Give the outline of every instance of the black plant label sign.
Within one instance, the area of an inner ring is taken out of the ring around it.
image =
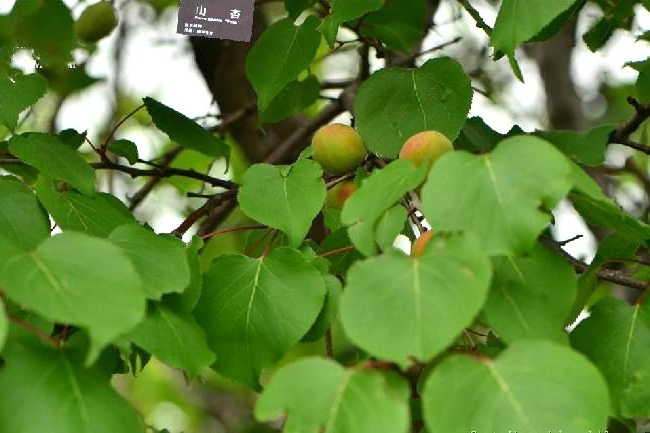
[[[253,20],[254,0],[181,0],[178,18],[177,33],[192,36],[224,39],[249,42],[251,37]]]

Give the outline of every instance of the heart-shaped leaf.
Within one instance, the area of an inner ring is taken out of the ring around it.
[[[399,252],[392,252],[357,263],[350,269],[345,290],[341,302],[341,320],[347,336],[357,345],[378,358],[389,360],[405,365],[413,358],[426,362],[449,345],[465,327],[470,325],[482,306],[488,293],[491,274],[491,264],[475,239],[467,234],[457,234],[449,236],[439,235],[433,237],[421,257],[408,257]]]
[[[110,376],[99,367],[84,368],[75,353],[68,350],[54,350],[50,348],[39,347],[31,341],[31,345],[9,344],[2,355],[6,363],[0,371],[0,387],[3,391],[3,396],[0,400],[0,431],[18,433],[43,432],[107,433],[141,433],[145,430],[141,416],[110,386]]]
[[[405,141],[414,134],[427,130],[437,130],[453,141],[458,135],[470,110],[472,95],[470,81],[459,63],[449,58],[436,58],[428,61],[418,69],[408,70],[397,68],[386,68],[372,75],[359,89],[354,108],[356,126],[369,150],[381,156],[391,158],[396,157]]]
[[[577,284],[575,272],[571,265],[547,248],[538,244],[529,255],[521,257],[498,257],[493,260],[494,276],[490,293],[484,308],[484,315],[501,339],[508,342],[523,338],[546,338],[566,343],[568,341],[564,326],[576,296]]]
[[[516,136],[502,141],[491,154],[472,155],[463,151],[451,152],[440,158],[433,167],[422,190],[422,204],[424,213],[434,230],[465,230],[474,232],[489,255],[509,255],[525,253],[531,250],[538,236],[551,220],[549,212],[542,209],[552,209],[569,190],[573,181],[571,167],[568,160],[548,142],[532,136]]]
[[[436,367],[424,386],[423,401],[424,419],[430,431],[450,433],[537,432],[574,432],[605,431],[609,409],[608,392],[606,384],[599,372],[587,359],[565,346],[546,341],[523,340],[512,343],[496,360],[483,359],[479,360],[467,355],[452,356]]]
[[[200,300],[194,311],[197,320],[207,333],[208,343],[217,356],[215,366],[221,374],[252,386],[258,386],[258,375],[284,354],[307,333],[321,311],[326,293],[326,289],[322,275],[296,250],[282,247],[272,250],[268,256],[255,259],[241,255],[225,255],[216,259],[211,269],[204,274],[204,284]]]
[[[238,194],[238,198],[242,211],[251,218],[259,222],[280,230],[286,233],[292,246],[298,246],[302,241],[308,232],[313,220],[319,212],[323,204],[326,193],[325,183],[322,178],[322,170],[318,164],[310,160],[301,159],[291,166],[275,166],[267,164],[257,164],[250,167],[243,176]]]
[[[287,414],[283,433],[339,433],[362,432],[385,433],[405,433],[409,431],[410,420],[408,403],[409,393],[408,385],[403,379],[390,375],[385,376],[376,371],[361,371],[347,370],[332,361],[316,358],[307,358],[284,367],[275,374],[265,389],[255,408],[255,416],[262,421],[269,421],[282,414]]]
[[[646,402],[645,407],[625,407],[625,400],[633,399],[636,392],[630,392],[629,389],[642,388],[634,385],[648,373],[648,361],[650,357],[650,302],[630,306],[620,299],[608,298],[595,304],[590,310],[590,317],[581,322],[571,334],[571,344],[595,363],[607,380],[610,388],[615,412],[628,418],[639,417],[650,417],[650,403]],[[650,384],[650,377],[645,377],[645,385]],[[626,391],[631,395],[625,397]]]
[[[108,241],[75,232],[65,232],[42,242],[34,252],[23,252],[4,239],[0,243],[0,285],[12,301],[26,306],[52,321],[79,326],[88,330],[91,338],[91,344],[87,360],[88,364],[94,361],[103,347],[117,337],[135,326],[145,314],[145,299],[141,281],[129,259],[119,248]]]

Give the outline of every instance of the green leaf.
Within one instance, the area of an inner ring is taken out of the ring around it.
[[[353,1],[345,0],[330,0],[330,15],[324,19],[319,28],[327,41],[331,48],[336,41],[337,32],[340,25],[346,22],[359,18],[367,13],[381,8],[384,2],[383,0],[357,0]]]
[[[410,421],[408,402],[409,394],[408,386],[403,379],[384,375],[377,371],[364,371],[346,370],[332,361],[316,358],[307,358],[285,366],[274,375],[256,404],[255,415],[259,421],[270,421],[285,413],[286,415],[283,433],[342,433],[361,432],[384,433],[408,433]]]
[[[355,248],[351,248],[351,243],[346,228],[339,228],[324,239],[317,251],[320,254],[331,253],[326,258],[330,263],[330,272],[333,274],[345,275],[348,269],[354,262],[363,257]],[[349,248],[332,255],[333,251],[342,249],[343,248]]]
[[[321,339],[327,332],[339,311],[339,306],[342,289],[341,283],[339,279],[332,275],[325,275],[323,276],[327,289],[327,293],[323,307],[318,317],[307,334],[303,337],[302,341],[312,342]]]
[[[592,166],[601,165],[604,161],[606,147],[609,141],[609,135],[617,127],[614,125],[602,125],[586,133],[573,131],[538,131],[536,135],[546,140],[557,147],[558,149],[578,163]]]
[[[163,294],[172,293],[180,293],[190,284],[190,272],[183,244],[179,239],[169,235],[165,236],[157,234],[137,224],[128,224],[119,227],[112,232],[108,238],[112,243],[120,248],[131,260],[142,281],[145,294],[150,299],[160,300]]]
[[[607,386],[596,368],[582,356],[565,346],[546,341],[524,340],[512,343],[496,360],[478,359],[465,355],[456,355],[447,359],[436,368],[425,384],[423,396],[424,419],[430,431],[450,433],[465,433],[473,431],[478,433],[507,432],[594,432],[606,430],[609,405]]]
[[[72,67],[48,68],[42,68],[38,72],[48,80],[48,86],[50,90],[57,93],[60,97],[64,98],[87,88],[96,83],[103,81],[103,79],[90,76],[86,70],[86,62],[82,63],[75,63]]]
[[[595,52],[606,44],[617,28],[629,29],[632,22],[630,17],[634,16],[634,8],[637,2],[636,0],[621,0],[614,2],[600,2],[599,4],[603,10],[604,14],[593,26],[591,29],[584,34],[583,39],[591,51]]]
[[[638,98],[643,101],[647,101],[650,100],[650,59],[644,63],[646,64],[640,69],[636,84],[636,89]]]
[[[92,340],[87,360],[88,365],[97,358],[101,349],[121,334],[133,328],[145,314],[145,300],[140,279],[129,259],[115,246],[105,240],[91,237],[81,233],[67,232],[44,240],[34,252],[23,252],[12,246],[4,238],[0,247],[0,283],[9,298],[52,321],[79,326],[88,330]]]
[[[613,229],[617,235],[632,241],[643,242],[650,239],[650,226],[638,219],[628,214],[603,193],[598,185],[586,172],[577,165],[572,163],[572,174],[574,186],[574,190],[569,197],[573,205],[587,223],[595,226]]]
[[[108,150],[114,153],[115,155],[124,157],[131,164],[135,164],[138,160],[138,150],[136,144],[129,140],[123,139],[112,141],[108,144]]]
[[[459,63],[449,58],[431,59],[418,69],[408,70],[397,68],[386,68],[374,74],[361,85],[354,107],[356,126],[369,150],[381,156],[392,158],[396,157],[405,141],[414,134],[426,130],[437,130],[453,141],[458,135],[464,123],[470,108],[472,97],[470,81]]]
[[[291,19],[285,19],[278,21],[272,25],[262,34],[249,53],[246,60],[246,73],[258,97],[258,104],[260,113],[264,114],[275,97],[290,83],[298,78],[299,74],[307,68],[314,57],[320,43],[320,35],[315,29],[319,21],[316,17],[309,16],[302,25],[295,27]]]
[[[64,230],[72,230],[84,232],[93,236],[106,237],[116,228],[122,225],[136,222],[133,216],[123,203],[113,195],[105,193],[97,193],[91,197],[83,195],[75,191],[69,190],[59,190],[51,180],[44,178],[40,178],[36,185],[37,196],[39,200],[60,228]]]
[[[602,16],[583,36],[583,40],[590,50],[590,51],[595,52],[604,46],[613,34],[617,27],[616,20],[607,16]]]
[[[2,350],[5,344],[9,328],[9,324],[5,309],[5,304],[2,298],[0,298],[0,354],[2,354]]]
[[[93,169],[77,152],[61,142],[58,137],[43,133],[29,133],[18,136],[13,136],[9,141],[9,151],[22,161],[38,169],[42,174],[57,180],[65,181],[85,195],[93,195],[95,191],[95,185],[96,177]]]
[[[10,131],[14,131],[17,125],[19,115],[26,109],[37,102],[45,93],[47,89],[47,81],[37,74],[31,74],[27,75],[19,75],[12,81],[0,75],[0,124],[6,126]]]
[[[238,201],[243,212],[249,217],[261,223],[280,230],[287,234],[292,246],[297,247],[302,241],[308,232],[313,220],[321,209],[326,195],[326,188],[322,176],[322,170],[318,164],[310,160],[301,159],[290,166],[275,166],[267,164],[256,164],[250,167],[243,176],[238,194]]]
[[[184,311],[192,311],[198,302],[201,294],[203,279],[201,265],[201,260],[199,254],[204,247],[204,241],[196,235],[186,247],[185,251],[189,268],[190,276],[190,282],[181,294],[172,294],[166,297],[167,304]]]
[[[494,276],[488,298],[484,308],[485,317],[494,330],[504,341],[509,342],[524,338],[551,339],[565,344],[568,340],[563,328],[576,296],[577,285],[575,273],[571,265],[544,246],[538,244],[527,257],[498,257],[493,260]]]
[[[145,431],[141,416],[110,386],[110,376],[98,367],[88,369],[81,366],[77,356],[68,350],[58,350],[30,345],[9,344],[3,354],[7,364],[0,370],[0,388],[4,391],[0,403],[0,431],[16,433],[48,432],[103,433],[141,433]]]
[[[485,123],[483,119],[479,117],[472,117],[466,121],[459,135],[453,144],[456,149],[465,150],[471,153],[483,153],[492,151],[501,140],[506,137],[495,131]]]
[[[623,413],[622,400],[626,391],[630,387],[636,387],[639,373],[644,375],[648,370],[648,360],[650,356],[650,308],[648,303],[631,306],[620,300],[612,298],[607,298],[593,305],[590,311],[590,317],[581,322],[571,334],[571,343],[578,350],[586,355],[601,371],[608,382],[613,402],[613,408],[616,414],[630,418],[635,417],[650,418],[650,405],[646,404],[641,413]],[[647,381],[646,386],[650,385]]]
[[[275,123],[280,121],[304,110],[316,102],[320,94],[321,87],[318,80],[315,76],[311,75],[302,81],[294,81],[288,84],[271,102],[267,110],[260,114],[259,119],[259,123]]]
[[[48,217],[40,205],[33,192],[17,179],[9,177],[0,177],[0,235],[11,241],[23,250],[33,250],[41,241],[50,236],[50,225]]]
[[[396,238],[403,230],[406,224],[408,213],[405,207],[401,205],[397,205],[384,212],[384,213],[377,222],[375,229],[375,237],[377,244],[381,250],[386,250],[392,247]]]
[[[629,386],[624,391],[621,400],[621,412],[624,417],[629,418],[639,417],[646,418],[650,417],[650,367],[645,370],[640,370],[636,372],[631,379]]]
[[[373,37],[378,39],[392,49],[406,53],[408,53],[413,46],[424,35],[426,16],[426,0],[415,0],[407,2],[394,2],[396,1],[385,2],[379,10],[370,13],[365,16],[361,23],[360,31],[362,35],[369,37]]]
[[[167,134],[172,141],[185,148],[195,150],[208,156],[229,158],[230,149],[228,145],[216,136],[202,127],[194,121],[180,113],[150,97],[143,98],[147,110],[157,128]]]
[[[296,18],[306,9],[310,7],[315,4],[318,0],[284,0],[286,10],[287,10],[291,18]]]
[[[579,277],[577,296],[566,324],[571,324],[576,320],[583,309],[589,307],[592,302],[593,295],[598,288],[599,282],[597,273],[601,266],[611,259],[638,259],[634,252],[638,249],[640,242],[638,239],[634,240],[627,239],[615,233],[604,237],[600,243],[596,254],[586,271]]]
[[[645,241],[650,239],[650,226],[628,214],[622,209],[608,198],[603,196],[601,200],[580,192],[572,192],[569,197],[575,208],[587,223],[595,226],[608,228],[616,230],[617,234],[631,240],[638,240]]]
[[[516,47],[522,43],[532,38],[539,33],[558,16],[571,7],[578,0],[504,0],[499,11],[491,36],[491,42],[494,47],[509,55],[513,55]]]
[[[568,160],[550,144],[538,138],[530,136],[517,136],[502,141],[492,153],[476,156],[460,151],[446,154],[434,165],[422,190],[422,204],[424,213],[434,230],[472,230],[479,238],[487,253],[491,255],[507,255],[525,253],[531,250],[539,234],[550,222],[549,212],[542,209],[552,209],[568,191],[571,185],[572,170]]]
[[[80,133],[73,129],[67,129],[60,131],[57,135],[61,142],[69,147],[74,150],[78,150],[82,145],[85,141],[87,136],[87,132]]]
[[[387,210],[395,205],[407,192],[416,188],[423,182],[427,174],[426,168],[423,164],[419,169],[409,160],[396,160],[379,170],[374,171],[371,175],[362,181],[361,185],[350,198],[345,201],[341,217],[343,224],[349,226],[348,233],[350,238],[357,249],[366,256],[375,254],[377,250],[375,238],[377,223]]]
[[[152,354],[162,361],[172,366],[185,370],[192,379],[215,360],[215,354],[208,348],[205,334],[190,313],[170,308],[164,305],[156,303],[152,305],[146,317],[130,335],[134,343]]]
[[[34,50],[34,55],[42,65],[54,67],[60,69],[66,68],[69,62],[73,60],[71,50],[75,47],[74,24],[69,7],[62,0],[28,1],[29,12],[25,8],[22,12],[26,12],[21,17],[17,17],[14,9],[11,14],[14,19],[13,38],[19,45],[26,46]]]
[[[447,236],[441,234],[433,237],[422,256],[414,258],[395,251],[355,263],[348,273],[347,284],[341,302],[341,321],[347,336],[357,345],[372,355],[405,366],[414,358],[425,363],[450,345],[462,330],[471,324],[483,305],[488,293],[491,275],[491,264],[474,238],[466,234],[458,234]]]
[[[195,310],[197,321],[206,330],[209,345],[217,355],[216,368],[219,373],[252,386],[257,386],[259,374],[282,356],[308,332],[322,308],[326,292],[326,288],[322,276],[298,251],[288,248],[279,248],[271,251],[268,256],[255,259],[240,255],[225,255],[216,259],[212,268],[204,274],[204,283],[201,298]]]

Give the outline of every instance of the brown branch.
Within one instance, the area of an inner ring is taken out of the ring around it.
[[[322,258],[338,254],[344,252],[350,251],[355,249],[356,248],[352,245],[340,248],[317,255],[317,257]]]
[[[109,143],[112,139],[117,130],[130,118],[134,115],[140,110],[145,107],[145,104],[142,104],[136,108],[129,113],[123,118],[119,121],[117,123],[110,132],[105,141],[102,145],[99,151],[101,155],[105,155],[106,149]]]
[[[207,215],[216,207],[232,200],[236,194],[236,190],[233,189],[224,193],[218,194],[206,201],[206,203],[188,215],[182,223],[171,233],[177,237],[182,237],[198,220]]]
[[[268,227],[264,225],[249,225],[247,226],[241,226],[231,227],[220,229],[204,235],[200,236],[204,240],[212,237],[230,233],[244,231],[249,231],[256,230],[267,229]]]
[[[141,169],[133,167],[125,166],[109,161],[104,161],[97,163],[92,163],[91,166],[96,169],[104,169],[120,171],[129,175],[133,178],[140,177],[145,177],[166,178],[176,176],[185,177],[202,181],[216,187],[220,187],[231,190],[238,188],[237,184],[231,181],[217,178],[192,170],[167,167],[158,167],[151,169]]]
[[[617,129],[610,134],[609,141],[611,143],[618,143],[650,155],[650,146],[640,143],[630,139],[630,135],[638,129],[644,121],[650,118],[650,102],[645,104],[641,104],[632,97],[627,98],[628,103],[634,107],[635,113]]]
[[[57,349],[61,347],[61,343],[60,340],[54,338],[46,333],[40,329],[29,323],[11,315],[7,314],[7,317],[9,321],[21,327],[30,333],[36,336],[49,345],[54,348]]]
[[[599,268],[596,272],[597,277],[603,280],[611,282],[638,290],[645,290],[646,284],[648,283],[631,278],[622,271],[605,268]],[[561,257],[568,261],[578,273],[584,273],[591,267],[586,263],[572,256],[564,250],[562,248],[559,243],[551,239],[544,237],[540,237],[540,242],[546,246]]]
[[[161,177],[153,177],[146,182],[144,186],[135,193],[130,199],[130,203],[129,208],[131,211],[135,210],[162,179]],[[162,157],[160,164],[163,167],[167,168],[183,149],[182,147],[178,146],[165,153]]]

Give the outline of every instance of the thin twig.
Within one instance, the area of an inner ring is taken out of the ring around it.
[[[630,139],[630,135],[638,129],[644,121],[650,118],[650,102],[645,104],[641,104],[635,99],[631,97],[627,98],[628,103],[634,107],[635,113],[617,129],[610,134],[609,141],[611,143],[618,143],[635,149],[650,155],[650,146],[636,142]]]
[[[40,329],[27,322],[20,319],[11,315],[7,314],[7,317],[9,321],[21,327],[30,333],[38,337],[43,341],[52,347],[57,349],[61,347],[61,342],[58,340],[52,337]]]
[[[166,178],[176,176],[191,178],[202,181],[216,187],[220,187],[231,190],[235,189],[239,186],[232,181],[216,178],[196,171],[191,169],[184,169],[169,167],[164,168],[142,169],[122,165],[109,161],[104,161],[97,163],[92,163],[91,166],[96,169],[106,169],[119,171],[128,174],[133,178],[140,177],[147,177]]]
[[[217,230],[210,233],[199,236],[204,240],[211,237],[235,232],[246,231],[265,229],[269,228],[264,225],[247,225],[249,226],[244,226],[230,227]]]
[[[596,270],[596,274],[600,279],[616,283],[620,285],[639,290],[644,290],[646,286],[645,282],[631,278],[621,271],[605,268],[600,268]],[[584,273],[591,267],[586,263],[572,256],[561,248],[562,247],[554,240],[544,237],[540,237],[540,242],[562,257],[570,263],[578,273]]]
[[[100,153],[104,154],[109,142],[111,141],[114,135],[119,128],[130,118],[143,108],[145,107],[145,104],[142,104],[136,108],[129,113],[116,124],[111,131],[104,142],[101,147]]]
[[[318,258],[328,257],[334,255],[344,252],[350,251],[355,249],[354,245],[349,245],[351,246],[348,246],[329,251],[326,252],[321,254],[317,255]]]
[[[188,215],[185,219],[172,233],[175,236],[180,238],[200,219],[210,213],[212,209],[230,199],[236,195],[236,190],[231,190],[224,193],[216,195],[208,200],[207,199],[206,203]]]

